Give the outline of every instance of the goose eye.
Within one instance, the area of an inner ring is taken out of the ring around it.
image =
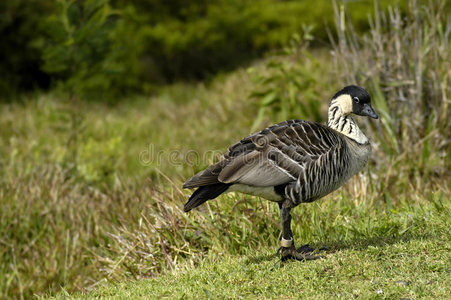
[[[354,97],[353,100],[357,103],[361,102],[359,101],[361,100],[357,97]]]

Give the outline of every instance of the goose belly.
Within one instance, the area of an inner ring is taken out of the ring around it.
[[[262,187],[246,185],[244,184],[235,184],[231,186],[230,186],[228,190],[225,192],[240,192],[246,194],[260,197],[268,200],[277,202],[282,200],[282,199],[281,195],[277,194],[275,191],[273,186]]]
[[[324,168],[319,171],[320,168],[313,166],[305,171],[296,183],[291,186],[286,192],[287,196],[296,204],[303,202],[311,202],[323,197],[339,188],[347,181],[364,167],[369,159],[367,154],[361,156],[343,160],[338,164],[333,167]]]

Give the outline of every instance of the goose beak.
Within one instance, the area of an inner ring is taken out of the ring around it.
[[[369,104],[365,104],[361,112],[363,114],[361,115],[372,117],[370,118],[378,119],[379,117],[377,113],[374,110],[371,105],[371,104],[367,103]]]

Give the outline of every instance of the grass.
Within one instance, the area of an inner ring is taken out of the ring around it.
[[[206,159],[187,166],[183,156],[192,148],[205,152],[215,143],[216,135],[228,122],[239,119],[250,120],[250,116],[234,116],[232,112],[250,105],[231,100],[245,98],[249,91],[237,88],[247,77],[246,72],[238,71],[224,82],[220,81],[208,89],[201,84],[193,87],[181,85],[166,89],[157,97],[149,99],[135,99],[113,106],[59,101],[50,95],[27,99],[21,103],[5,104],[0,109],[1,136],[0,225],[0,298],[10,297],[27,298],[34,294],[57,291],[64,287],[71,291],[88,288],[103,278],[123,274],[124,266],[120,264],[111,275],[110,264],[114,265],[122,248],[117,249],[109,245],[117,246],[114,233],[124,227],[133,231],[144,215],[153,222],[167,223],[165,214],[152,218],[148,213],[154,214],[157,201],[167,202],[181,184],[182,180],[207,164]],[[167,261],[160,250],[156,268],[150,274],[158,274],[166,267]],[[201,143],[196,137],[196,128],[210,127],[213,131],[203,133]],[[223,148],[233,140],[231,131],[218,146]],[[188,195],[185,191],[183,195],[177,194],[177,207]],[[249,124],[243,126],[239,135],[244,135]],[[220,95],[236,91],[228,99]],[[201,110],[205,115],[193,118]],[[173,184],[165,180],[167,176],[171,177]],[[151,156],[143,157],[143,153]]]
[[[446,296],[449,290],[445,275],[449,272],[450,158],[449,75],[449,35],[440,32],[448,32],[449,24],[436,11],[418,8],[429,20],[406,30],[388,31],[390,24],[373,29],[372,36],[382,43],[377,53],[371,52],[374,40],[351,38],[353,45],[348,47],[350,33],[343,34],[333,53],[341,53],[343,62],[323,51],[313,52],[304,47],[303,52],[254,64],[252,73],[241,69],[214,80],[209,86],[180,84],[165,88],[157,95],[149,98],[127,99],[115,105],[58,100],[51,93],[0,106],[0,294],[0,298],[29,298],[34,295],[55,294],[62,290],[75,297],[107,296],[130,292],[163,295],[169,288],[166,282],[176,282],[170,287],[181,296],[221,296],[224,285],[248,297],[293,297],[302,289],[310,297],[339,297],[350,298],[353,293],[369,298]],[[308,119],[313,107],[325,119],[328,99],[349,80],[343,70],[357,83],[368,88],[374,100],[374,107],[382,116],[380,122],[357,121],[371,138],[373,149],[372,159],[367,168],[338,191],[315,203],[302,205],[295,210],[293,231],[297,241],[331,248],[325,260],[308,263],[280,264],[272,254],[277,249],[280,230],[278,206],[258,198],[234,194],[225,195],[188,214],[183,213],[182,208],[191,192],[180,188],[184,180],[213,161],[231,144],[249,133],[258,111],[264,111],[257,125],[262,127],[278,121],[284,116]],[[395,70],[388,68],[396,57],[389,54],[383,62],[372,65],[366,62],[379,62],[375,54],[391,51],[391,42],[417,40],[402,47],[405,63]],[[254,92],[266,92],[264,81],[291,79],[286,91],[275,85],[266,85],[276,89],[277,101],[261,102]],[[431,45],[420,55],[412,50],[418,43]],[[354,56],[347,52],[357,47],[362,55]],[[186,281],[197,282],[192,291]],[[305,109],[295,108],[297,102],[302,102]],[[236,274],[237,281],[230,280],[229,273]],[[295,79],[283,73],[300,74]],[[410,34],[419,30],[430,35]],[[297,284],[289,286],[288,277]]]
[[[343,201],[335,203],[324,209],[323,205],[315,207],[301,208],[313,213],[319,209],[322,213],[335,219],[331,227],[323,229],[312,220],[309,225],[312,236],[304,241],[314,241],[315,245],[330,246],[325,259],[307,262],[281,262],[279,257],[274,253],[275,248],[264,247],[249,249],[246,255],[226,256],[210,253],[194,267],[175,268],[166,274],[155,278],[104,285],[93,291],[85,294],[73,294],[74,298],[184,298],[190,299],[207,298],[257,298],[261,299],[274,298],[296,299],[300,297],[310,299],[350,298],[377,299],[426,298],[445,299],[450,295],[449,274],[451,270],[451,261],[449,255],[451,248],[449,223],[451,219],[449,201],[446,205],[440,199],[432,200],[426,205],[421,207],[404,202],[402,211],[382,211],[378,208],[369,210],[367,204],[348,211],[349,204]],[[63,294],[55,298],[65,298]]]

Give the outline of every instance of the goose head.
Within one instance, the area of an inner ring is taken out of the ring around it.
[[[371,98],[368,92],[363,88],[354,85],[350,85],[345,87],[341,90],[336,93],[332,99],[331,104],[331,108],[335,107],[339,107],[342,116],[346,116],[352,113],[362,116],[367,116],[378,120],[378,115],[374,110],[371,105]]]

